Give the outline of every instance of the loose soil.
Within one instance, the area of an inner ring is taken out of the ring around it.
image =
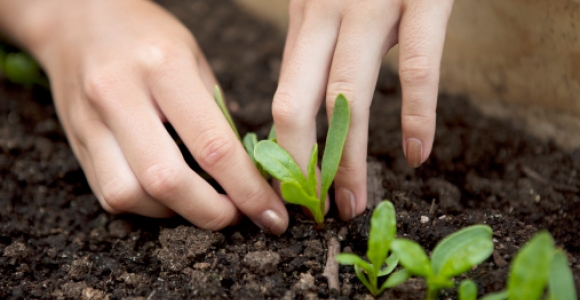
[[[249,221],[218,232],[208,232],[195,228],[179,217],[163,220],[149,219],[137,216],[112,216],[103,211],[92,194],[60,128],[48,92],[39,88],[28,90],[0,81],[0,88],[0,295],[1,299],[181,299],[185,298],[238,299],[308,299],[325,298],[364,299],[369,297],[350,267],[340,266],[340,290],[329,290],[327,280],[322,275],[326,259],[328,240],[333,236],[339,240],[343,251],[365,254],[370,210],[349,223],[340,222],[332,208],[323,229],[318,231],[299,208],[288,206],[292,220],[287,232],[279,237],[265,234]],[[371,110],[369,153],[369,209],[382,199],[389,199],[397,206],[398,236],[414,239],[430,251],[447,234],[469,225],[483,223],[490,225],[494,232],[495,250],[492,257],[467,274],[477,282],[480,296],[504,288],[510,262],[518,249],[538,230],[545,229],[552,233],[557,243],[568,255],[578,288],[580,284],[580,239],[576,238],[580,225],[580,150],[566,152],[549,142],[540,141],[504,122],[483,116],[460,97],[440,95],[435,145],[429,160],[417,170],[407,167],[401,149],[400,116],[400,90],[396,75],[382,70]],[[159,1],[191,28],[205,52],[224,90],[235,119],[242,131],[254,131],[264,137],[271,124],[271,98],[275,90],[284,38],[268,25],[253,19],[225,0]],[[384,299],[423,299],[426,285],[419,279],[412,279],[405,284],[382,295]],[[318,136],[321,142],[327,129],[321,114]],[[440,299],[455,298],[454,291],[444,291]]]

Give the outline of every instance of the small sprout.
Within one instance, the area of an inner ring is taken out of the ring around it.
[[[493,252],[492,230],[489,226],[483,225],[475,225],[460,230],[444,238],[435,248],[432,253],[431,262],[419,244],[407,239],[396,239],[392,242],[391,246],[393,253],[399,257],[399,262],[410,274],[420,276],[425,278],[428,286],[427,299],[435,299],[439,291],[444,288],[449,288],[454,286],[454,282],[452,278],[469,270],[474,266],[486,260]]]
[[[49,84],[47,79],[42,73],[40,68],[34,59],[29,55],[23,52],[13,52],[6,50],[4,46],[0,43],[0,74],[13,83],[22,85],[26,87],[30,87],[36,84],[49,88]]]
[[[252,132],[248,133],[241,139],[239,133],[223,99],[223,97],[219,87],[216,85],[214,88],[214,98],[216,103],[222,112],[224,116],[228,122],[230,126],[238,138],[242,143],[246,151],[250,157],[252,161],[262,176],[267,180],[270,178],[269,175],[256,160],[254,154],[254,149],[258,142],[258,139],[256,134]],[[272,126],[267,140],[274,140],[276,136],[275,128]]]
[[[548,300],[572,300],[577,298],[573,277],[565,254],[560,250],[555,249],[553,237],[547,232],[544,231],[537,234],[525,245],[517,253],[512,263],[508,280],[507,290],[487,295],[480,300],[502,300],[506,299],[515,300],[537,300],[541,299],[545,292],[546,286],[548,287]]]
[[[318,181],[316,174],[316,168],[318,161],[318,145],[314,144],[312,149],[306,178],[290,154],[273,140],[261,141],[255,147],[254,154],[256,161],[273,177],[281,181],[281,190],[282,196],[287,202],[304,206],[310,210],[317,224],[322,224],[324,220],[324,212],[328,190],[337,172],[350,123],[350,111],[347,99],[340,93],[336,99],[333,113],[330,122],[326,145],[322,160],[321,173],[321,185],[319,193],[317,193]]]
[[[242,139],[241,138],[233,120],[224,102],[222,94],[220,89],[216,84],[214,87],[214,98],[216,102],[226,119],[230,125],[230,126],[238,138],[240,140]]]
[[[391,243],[395,238],[396,230],[396,221],[395,210],[391,202],[387,201],[382,201],[374,211],[370,223],[371,226],[369,235],[368,244],[367,257],[370,262],[367,262],[355,254],[346,253],[342,253],[336,256],[336,261],[344,265],[354,265],[356,274],[359,279],[367,288],[374,297],[380,294],[386,289],[394,287],[402,283],[408,279],[409,274],[405,269],[394,273],[378,288],[378,277],[382,277],[392,273],[398,263],[398,259],[396,255],[388,255]]]
[[[469,279],[466,279],[461,282],[458,289],[459,300],[476,300],[477,296],[477,287],[474,281]]]

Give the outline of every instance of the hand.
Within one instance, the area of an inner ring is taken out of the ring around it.
[[[154,217],[166,217],[175,212],[202,228],[217,230],[235,222],[239,217],[239,210],[264,229],[279,235],[287,228],[288,217],[284,205],[273,190],[256,169],[214,101],[212,93],[216,81],[192,34],[171,15],[152,2],[139,0],[88,0],[84,1],[34,1],[34,11],[26,10],[24,20],[34,20],[36,27],[4,25],[9,32],[12,27],[14,33],[28,33],[19,41],[30,49],[48,73],[58,114],[73,150],[79,160],[91,187],[104,209],[113,213],[133,213]],[[178,148],[162,124],[167,121],[171,123],[200,166],[219,182],[229,196],[218,194],[215,189],[189,168]],[[243,174],[245,180],[240,180],[239,174]]]
[[[337,207],[342,220],[348,220],[364,211],[367,199],[366,182],[366,162],[369,114],[369,110],[382,59],[388,50],[399,43],[399,71],[403,93],[402,115],[403,149],[409,165],[416,168],[427,159],[432,147],[435,125],[435,111],[437,98],[440,64],[447,22],[452,8],[453,0],[433,2],[418,0],[355,0],[323,1],[291,0],[289,29],[285,47],[279,86],[274,98],[273,113],[279,144],[291,154],[305,173],[312,145],[316,142],[315,117],[324,97],[328,114],[332,112],[334,99],[341,92],[349,99],[351,109],[351,123],[340,166],[334,182]]]

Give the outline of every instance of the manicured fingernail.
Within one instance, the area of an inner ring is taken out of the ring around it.
[[[406,142],[406,158],[408,163],[411,167],[415,168],[420,166],[422,162],[422,143],[419,139],[413,138],[408,138]]]
[[[343,221],[347,221],[353,219],[356,215],[356,211],[355,198],[352,192],[345,188],[340,188],[337,194],[337,204],[339,207],[339,212],[340,216]]]
[[[286,223],[279,215],[279,214],[272,210],[264,211],[257,221],[257,225],[261,227],[264,230],[268,232],[273,234],[278,235],[282,234],[286,229]]]

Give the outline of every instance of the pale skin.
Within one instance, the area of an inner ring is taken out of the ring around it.
[[[153,217],[166,217],[177,213],[201,228],[217,230],[236,223],[243,214],[267,232],[282,234],[288,226],[288,215],[281,199],[256,169],[213,100],[212,90],[216,80],[193,36],[180,22],[158,5],[145,0],[0,0],[0,29],[10,38],[32,53],[49,76],[57,112],[70,144],[84,171],[91,188],[104,209],[112,213],[132,213]],[[444,0],[434,6],[423,0],[365,0],[320,1],[294,0],[290,2],[290,27],[285,48],[279,87],[274,97],[273,114],[279,140],[305,171],[315,135],[315,114],[325,98],[330,113],[334,96],[343,92],[350,101],[352,113],[350,130],[340,168],[335,180],[336,202],[341,219],[348,220],[361,213],[366,205],[366,149],[369,108],[382,56],[398,42],[400,46],[400,72],[403,89],[402,127],[404,151],[410,166],[417,167],[428,157],[433,142],[439,66],[447,21],[453,0]],[[201,167],[219,182],[227,194],[220,194],[187,166],[179,150],[163,126],[164,122],[170,122]],[[245,174],[243,182],[237,179],[240,173]]]

